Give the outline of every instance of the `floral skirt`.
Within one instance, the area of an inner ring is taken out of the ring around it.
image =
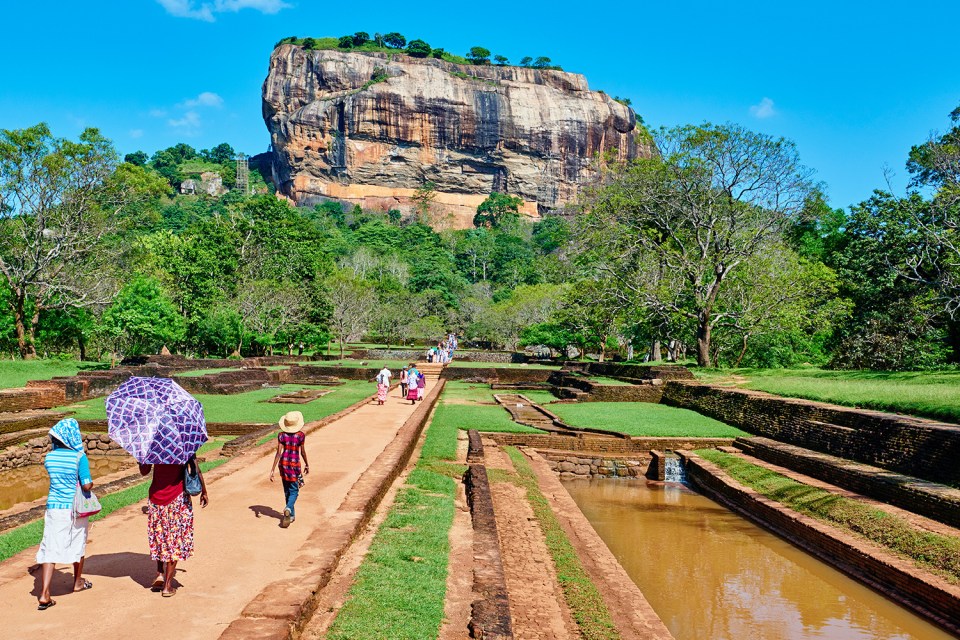
[[[381,402],[386,402],[389,390],[389,385],[383,384],[378,384],[377,395],[377,400]]]
[[[156,505],[149,502],[148,513],[148,541],[152,560],[163,562],[185,560],[193,555],[194,541],[194,522],[193,509],[188,497],[184,494],[167,505]]]

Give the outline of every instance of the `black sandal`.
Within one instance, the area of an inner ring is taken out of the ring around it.
[[[38,610],[43,611],[52,607],[56,605],[56,601],[51,599],[51,600],[45,603],[38,603]]]

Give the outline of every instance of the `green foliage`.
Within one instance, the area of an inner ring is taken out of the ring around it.
[[[519,207],[523,205],[523,200],[518,197],[493,191],[477,208],[477,212],[473,220],[474,227],[498,227],[507,215],[519,215]]]
[[[145,166],[149,159],[149,156],[141,150],[140,150],[124,155],[124,162],[139,166]]]
[[[354,41],[352,36],[347,35],[341,36],[338,40],[338,48],[343,49],[352,49],[354,46]]]
[[[432,51],[432,49],[429,44],[422,40],[417,39],[410,42],[407,46],[407,54],[414,57],[424,58],[430,55]]]
[[[383,35],[383,42],[388,47],[396,49],[400,49],[406,46],[406,39],[402,34],[395,32],[391,32]]]
[[[509,63],[509,59],[502,55],[495,55],[493,58],[496,65],[499,66],[507,66]]]
[[[520,66],[525,67],[530,67],[533,62],[533,58],[529,56],[524,56],[520,61]]]
[[[477,46],[473,46],[466,55],[471,64],[480,65],[486,65],[490,63],[490,56],[491,54],[489,50],[483,47]]]
[[[531,66],[535,68],[542,69],[549,68],[552,62],[550,58],[545,56],[541,56],[536,58],[533,62]]]
[[[960,538],[930,532],[898,516],[876,508],[869,503],[831,493],[826,490],[803,484],[763,467],[749,463],[734,455],[714,450],[696,451],[703,458],[717,465],[738,481],[754,489],[761,494],[799,512],[839,527],[877,544],[943,577],[953,584],[960,584]]]
[[[182,319],[173,303],[164,292],[156,279],[138,276],[125,285],[104,313],[101,326],[116,346],[117,350],[125,354],[158,353],[161,347],[168,344],[174,345],[184,338],[186,330]]]

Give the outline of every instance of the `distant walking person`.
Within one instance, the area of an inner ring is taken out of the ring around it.
[[[387,400],[392,374],[388,368],[385,365],[382,370],[378,373],[376,378],[377,386],[377,401],[379,405],[383,405]]]
[[[408,386],[409,386],[406,398],[411,401],[411,404],[415,404],[418,397],[419,391],[418,384],[422,374],[417,369],[415,365],[410,365],[410,368],[408,372]]]
[[[280,526],[286,529],[295,519],[295,505],[304,482],[303,476],[309,473],[309,465],[305,448],[305,434],[302,430],[304,425],[304,419],[302,413],[298,411],[291,411],[284,415],[278,422],[281,431],[278,435],[277,451],[271,469],[269,479],[273,483],[275,470],[279,465],[285,500],[285,506]],[[300,461],[301,457],[303,461],[302,473]]]
[[[422,400],[424,396],[426,383],[425,382],[425,377],[422,373],[418,372],[417,387],[417,400]]]
[[[409,376],[408,378],[408,367],[404,366],[401,371],[399,379],[401,391],[401,397],[404,398],[407,396]]]
[[[173,597],[178,590],[173,586],[178,562],[190,558],[194,550],[194,516],[192,499],[186,491],[184,482],[187,465],[191,466],[199,476],[202,489],[198,500],[204,509],[209,503],[205,482],[196,459],[192,457],[187,464],[139,464],[140,473],[145,476],[152,472],[152,479],[148,494],[148,543],[152,560],[157,563],[157,575],[151,586],[152,591],[161,593],[162,597]]]
[[[49,432],[53,448],[46,456],[44,463],[50,482],[46,506],[42,540],[35,560],[42,566],[42,584],[38,602],[38,610],[45,610],[55,605],[56,601],[51,598],[50,589],[56,563],[73,564],[74,574],[73,592],[90,589],[93,585],[82,577],[88,530],[88,518],[74,516],[74,500],[78,487],[87,493],[92,489],[92,480],[88,460],[84,450],[77,420],[69,418],[57,422]]]

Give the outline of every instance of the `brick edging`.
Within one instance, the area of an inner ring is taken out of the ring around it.
[[[954,634],[960,634],[960,588],[875,545],[769,499],[732,478],[716,465],[694,454],[680,453],[686,464],[687,478],[709,497],[721,503],[844,573]]]
[[[300,554],[290,565],[289,574],[300,571],[300,575],[269,583],[246,605],[237,619],[233,620],[219,637],[225,640],[247,640],[252,637],[285,640],[298,638],[303,626],[315,612],[320,592],[328,584],[345,552],[367,524],[390,487],[408,463],[444,386],[444,381],[440,380],[427,395],[421,405],[408,417],[394,438],[353,485],[336,511],[332,513],[329,521],[312,532],[301,547]]]
[[[529,460],[540,489],[581,561],[584,569],[599,591],[622,637],[626,640],[665,640],[674,637],[619,562],[594,529],[555,474],[551,471],[547,463],[536,451],[526,448],[522,450]]]

